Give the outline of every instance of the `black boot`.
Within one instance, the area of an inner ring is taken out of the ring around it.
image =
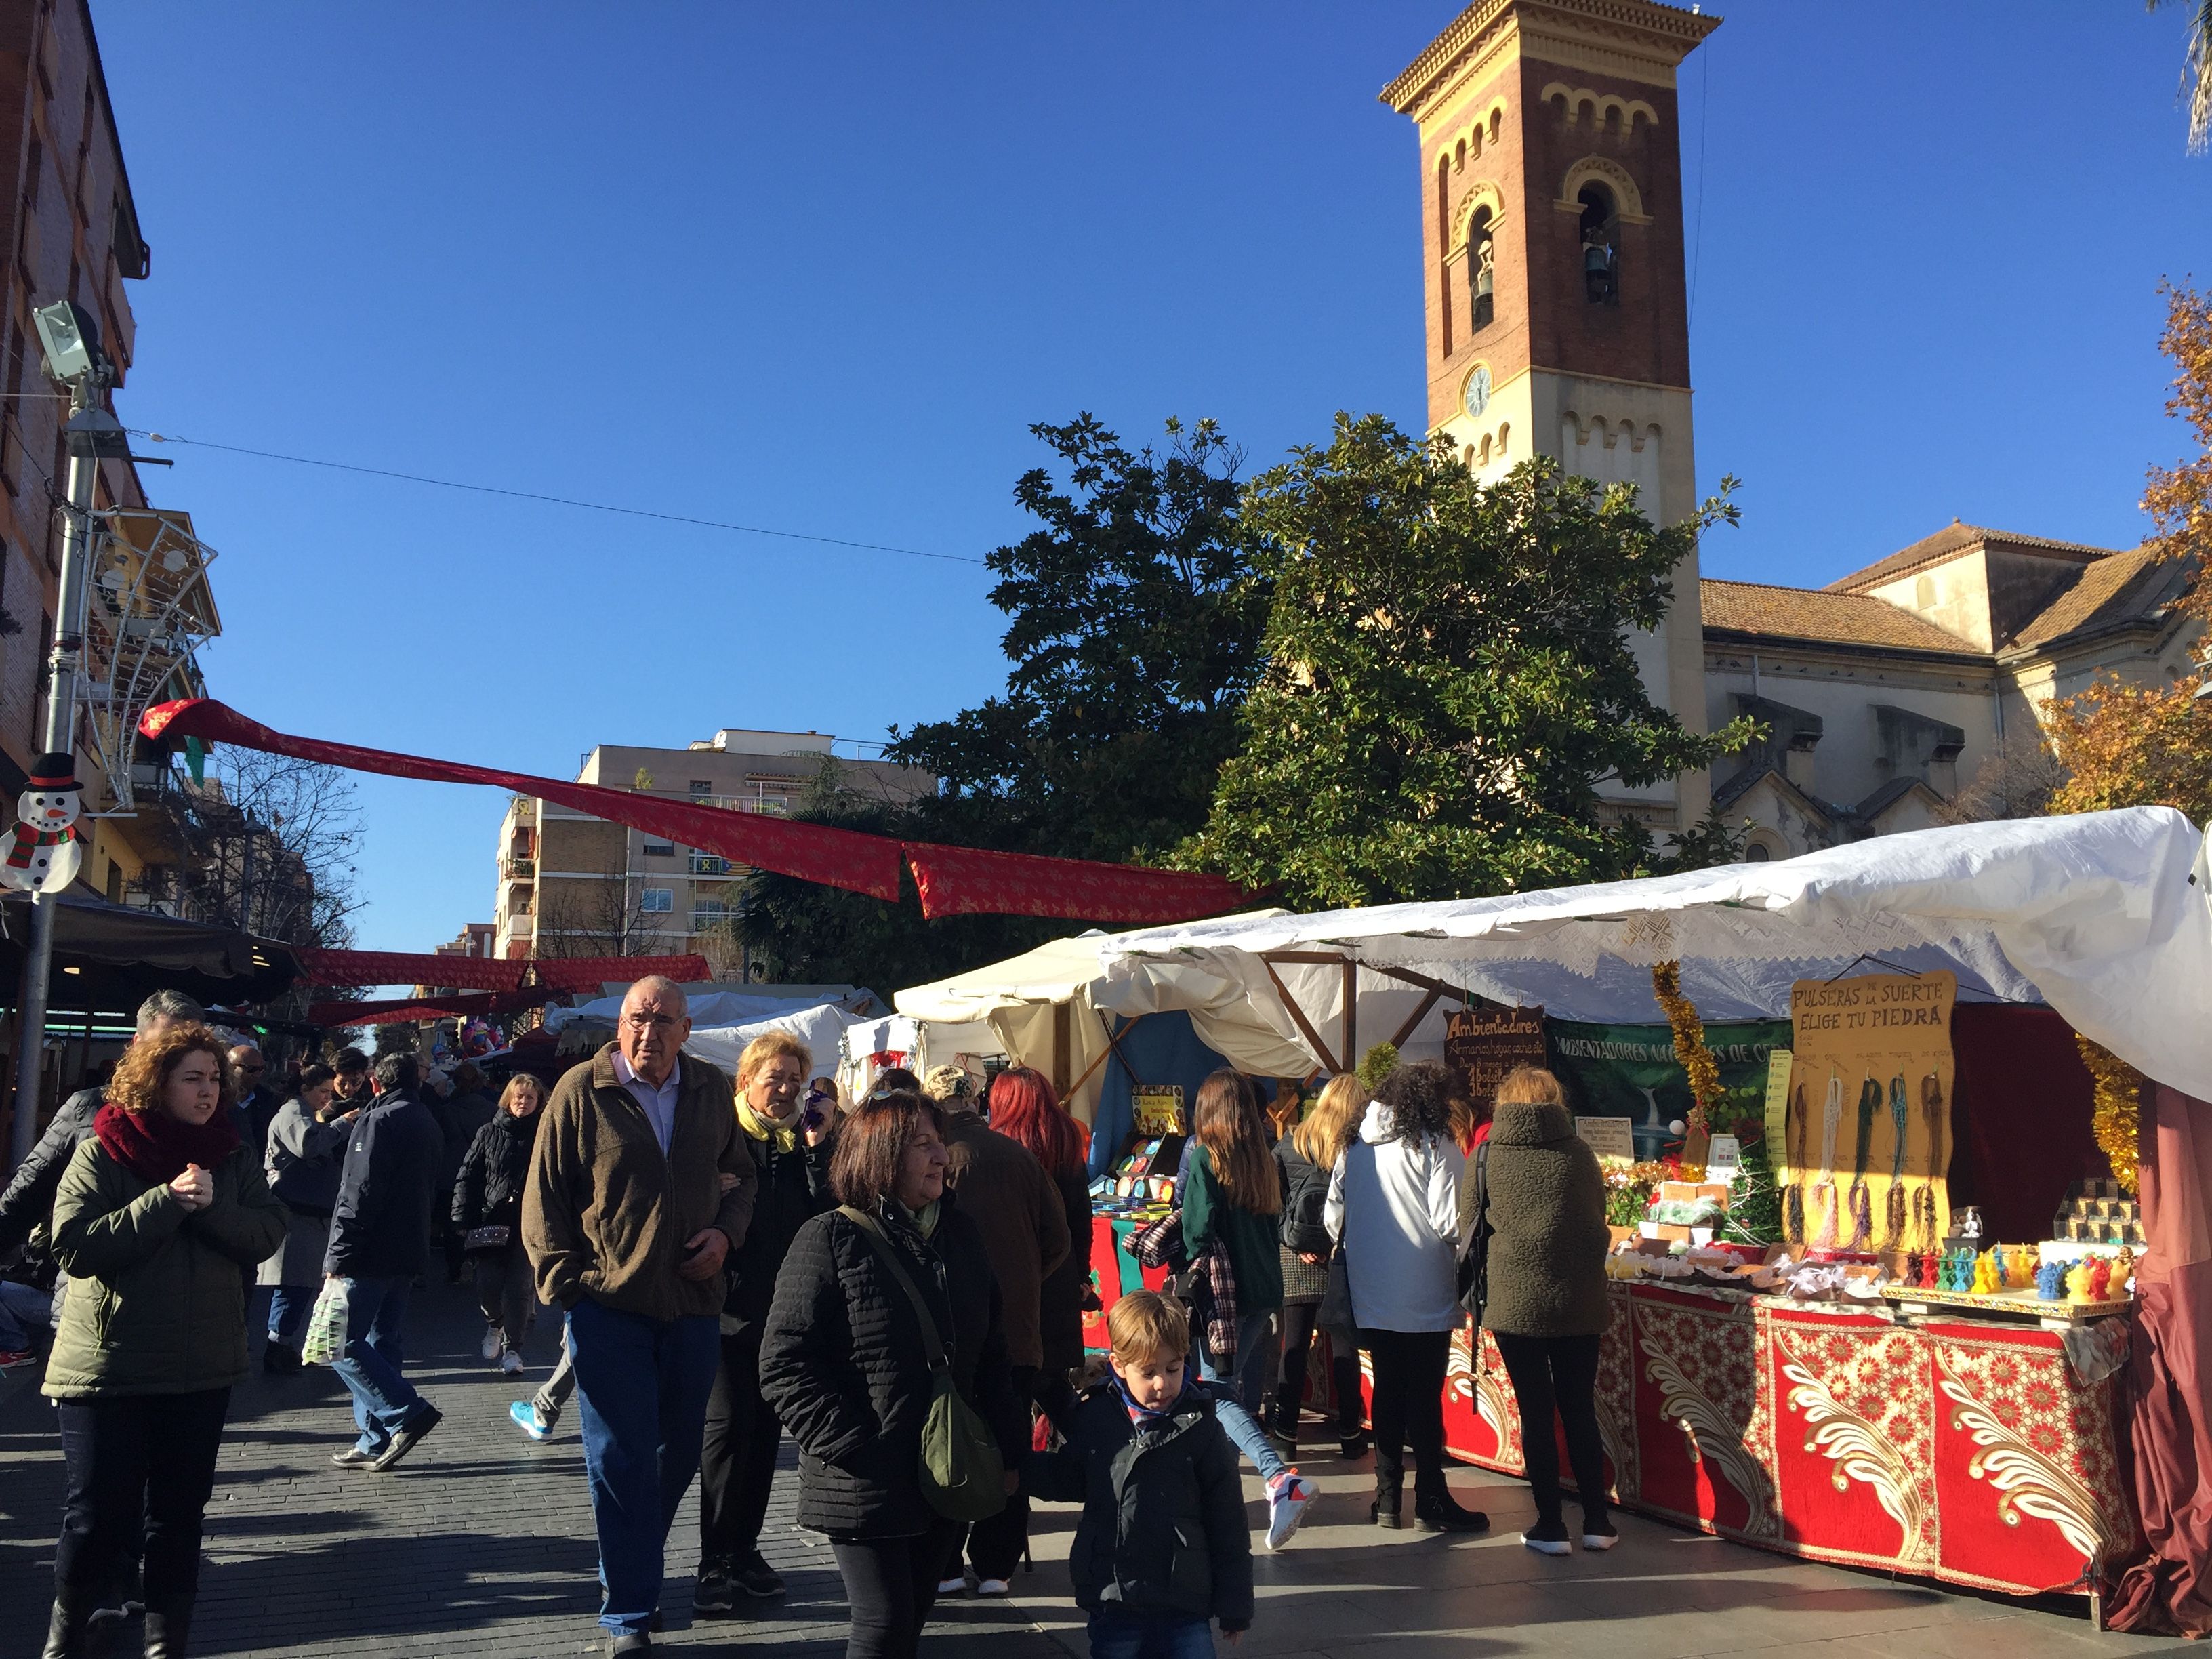
[[[1370,1517],[1376,1525],[1396,1530],[1401,1527],[1402,1476],[1378,1473],[1374,1502],[1370,1504]]]
[[[1269,1428],[1276,1438],[1295,1443],[1301,1417],[1303,1386],[1301,1382],[1282,1384],[1278,1389]]]
[[[1434,1532],[1476,1533],[1486,1530],[1490,1522],[1485,1513],[1460,1507],[1440,1476],[1432,1483],[1423,1483],[1417,1487],[1415,1514],[1417,1523],[1425,1530]]]
[[[149,1603],[144,1615],[144,1659],[185,1659],[193,1603],[189,1598],[158,1604]]]
[[[58,1587],[50,1617],[49,1632],[42,1659],[79,1659],[91,1652],[89,1626],[94,1598],[88,1591],[66,1585]]]

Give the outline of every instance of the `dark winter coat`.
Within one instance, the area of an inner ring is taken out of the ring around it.
[[[404,1091],[379,1095],[355,1121],[345,1158],[324,1264],[325,1273],[358,1279],[412,1278],[427,1271],[429,1264],[429,1234],[440,1178],[443,1142],[439,1126],[427,1107]]]
[[[214,1200],[201,1211],[188,1213],[165,1185],[149,1185],[89,1138],[70,1158],[53,1206],[53,1252],[70,1281],[42,1389],[51,1399],[88,1399],[198,1392],[233,1386],[247,1373],[244,1286],[254,1266],[275,1251],[285,1235],[286,1212],[268,1190],[255,1149],[241,1144],[214,1170]]]
[[[502,1110],[478,1130],[461,1161],[454,1184],[451,1206],[452,1224],[464,1231],[479,1226],[504,1225],[519,1229],[523,1198],[527,1187],[530,1163],[543,1113],[543,1107],[521,1118]]]
[[[0,1258],[5,1258],[27,1243],[36,1231],[44,1237],[61,1181],[79,1144],[93,1137],[93,1118],[106,1097],[103,1089],[81,1090],[66,1099],[22,1164],[16,1168],[0,1196]]]
[[[756,1167],[741,1147],[730,1079],[704,1060],[679,1054],[680,1081],[669,1147],[664,1152],[651,1121],[613,1070],[617,1045],[611,1042],[557,1082],[544,1109],[523,1210],[523,1235],[542,1299],[567,1309],[586,1294],[609,1308],[655,1320],[716,1315],[726,1291],[719,1277],[695,1281],[678,1273],[688,1241],[709,1227],[721,1230],[735,1251],[746,1241],[755,1198]],[[724,1193],[720,1176],[734,1176],[736,1186]]]
[[[1039,1291],[1039,1333],[1042,1349],[1042,1370],[1049,1376],[1079,1367],[1084,1362],[1083,1300],[1091,1285],[1095,1231],[1087,1170],[1079,1164],[1071,1171],[1050,1177],[1059,1194],[1071,1246],[1065,1260],[1044,1279]]]
[[[1032,1455],[1024,1465],[1025,1485],[1033,1496],[1085,1505],[1068,1557],[1075,1600],[1088,1611],[1107,1605],[1132,1614],[1218,1620],[1225,1632],[1249,1627],[1254,1608],[1253,1573],[1237,1455],[1215,1417],[1212,1398],[1203,1385],[1191,1382],[1168,1414],[1139,1426],[1112,1383],[1091,1390],[1078,1409],[1068,1444],[1058,1452]]]
[[[450,1195],[458,1181],[460,1168],[484,1127],[501,1115],[494,1102],[477,1091],[453,1092],[442,1100],[426,1101],[440,1127],[443,1141],[440,1194],[441,1203],[450,1202]]]
[[[786,1256],[763,1331],[759,1367],[760,1392],[800,1448],[798,1524],[841,1540],[917,1536],[939,1523],[920,1484],[921,1437],[933,1393],[920,1320],[865,1230],[833,1210],[803,1224]],[[1009,1467],[1018,1468],[1029,1443],[1029,1412],[1012,1390],[997,1288],[979,1231],[947,1191],[933,1239],[927,1243],[896,1205],[885,1204],[881,1219],[950,1349],[952,1373],[963,1396],[993,1428]]]
[[[1280,1261],[1280,1216],[1245,1210],[1231,1201],[1216,1173],[1210,1153],[1200,1145],[1189,1161],[1187,1183],[1181,1192],[1184,1248],[1194,1261],[1209,1243],[1219,1243],[1225,1251],[1237,1287],[1237,1304],[1240,1316],[1273,1313],[1283,1306],[1283,1282]]]
[[[1604,1262],[1609,1246],[1601,1170],[1588,1143],[1578,1136],[1565,1106],[1547,1103],[1507,1103],[1498,1106],[1484,1163],[1488,1215],[1493,1233],[1488,1246],[1484,1328],[1507,1334],[1542,1337],[1601,1334],[1607,1322],[1607,1298]],[[1474,1180],[1474,1161],[1469,1161],[1466,1180]]]
[[[944,1139],[950,1158],[947,1187],[964,1194],[963,1209],[981,1231],[1001,1295],[1003,1319],[1010,1364],[1034,1368],[1042,1365],[1041,1294],[1042,1283],[1069,1255],[1070,1242],[1064,1204],[1041,1163],[1023,1145],[992,1129],[974,1112],[947,1112]]]
[[[732,1279],[722,1311],[721,1329],[726,1335],[740,1333],[766,1319],[774,1297],[777,1279],[795,1237],[807,1221],[836,1206],[829,1186],[828,1170],[833,1142],[828,1139],[810,1148],[800,1136],[789,1152],[778,1150],[773,1139],[756,1139],[740,1125],[738,1140],[753,1162],[757,1176],[753,1214],[743,1243],[731,1255]]]
[[[258,1085],[238,1103],[236,1109],[243,1121],[241,1125],[245,1143],[258,1158],[264,1156],[269,1133],[274,1120],[284,1103],[283,1097],[264,1085]]]

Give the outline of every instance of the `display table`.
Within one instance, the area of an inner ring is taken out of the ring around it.
[[[1888,1569],[2014,1594],[2095,1591],[2092,1560],[2136,1535],[2133,1503],[2116,1456],[2115,1377],[2086,1386],[2076,1378],[2058,1333],[1960,1320],[1898,1324],[1880,1314],[1832,1312],[1755,1297],[1613,1282],[1601,1358],[1597,1409],[1621,1505],[1748,1544],[1823,1561]],[[1459,1457],[1509,1474],[1524,1472],[1518,1410],[1494,1343],[1484,1334],[1474,1364],[1463,1333],[1456,1339],[1446,1392],[1446,1444]]]

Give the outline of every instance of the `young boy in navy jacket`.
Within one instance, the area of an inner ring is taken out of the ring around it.
[[[1076,1599],[1088,1613],[1092,1659],[1201,1659],[1214,1653],[1212,1620],[1233,1645],[1252,1621],[1255,1594],[1237,1455],[1218,1421],[1206,1388],[1185,1374],[1189,1329],[1182,1310],[1147,1290],[1121,1297],[1109,1315],[1112,1380],[1088,1392],[1077,1409],[1066,1447],[1029,1459],[1026,1484],[1035,1496],[1085,1504],[1069,1559]]]

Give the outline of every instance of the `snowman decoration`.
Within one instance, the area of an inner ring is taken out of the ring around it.
[[[82,865],[82,835],[76,825],[82,806],[82,784],[74,775],[71,757],[58,751],[40,756],[18,803],[19,823],[13,828],[0,868],[0,885],[34,893],[64,890],[72,883]]]

